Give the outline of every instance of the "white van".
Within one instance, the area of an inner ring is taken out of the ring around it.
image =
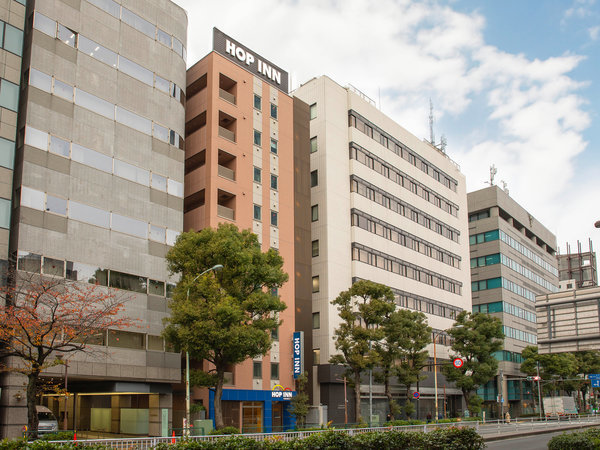
[[[50,409],[44,406],[36,405],[36,410],[38,418],[39,423],[38,428],[38,433],[51,433],[58,432],[58,423],[56,418]]]

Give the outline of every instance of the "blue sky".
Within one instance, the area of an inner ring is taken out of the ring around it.
[[[438,0],[228,0],[174,0],[189,12],[188,66],[212,50],[212,26],[217,27],[289,72],[293,88],[315,76],[326,74],[342,85],[351,84],[379,102],[381,110],[420,138],[429,138],[429,98],[434,104],[436,142],[442,134],[447,137],[447,154],[460,165],[470,191],[485,187],[484,181],[489,179],[489,166],[494,163],[498,170],[496,181],[506,181],[511,196],[557,236],[558,244],[563,252],[567,241],[574,247],[578,239],[586,243],[590,236],[600,251],[600,231],[592,226],[600,217],[600,151],[598,142],[600,91],[598,75],[600,50],[600,5],[594,0]]]

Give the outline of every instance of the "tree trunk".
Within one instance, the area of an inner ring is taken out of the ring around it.
[[[26,397],[28,420],[28,429],[29,435],[33,437],[37,437],[38,425],[39,423],[36,408],[36,401],[37,385],[39,376],[39,372],[33,372],[28,374],[28,380],[26,393]]]
[[[463,396],[465,400],[466,404],[466,409],[469,409],[470,391],[463,390]]]
[[[222,400],[221,402],[223,388],[224,378],[224,371],[217,369],[217,382],[215,388],[214,404],[215,416],[215,428],[220,429],[224,427],[223,419],[222,406]]]
[[[361,379],[359,370],[354,370],[354,383],[355,405],[355,423],[362,423],[362,418],[360,410],[361,401],[360,392]]]
[[[390,421],[391,421],[395,420],[394,415],[394,405],[391,391],[390,382],[390,378],[389,371],[385,369],[384,374],[384,388],[385,396],[387,397],[389,406],[390,414]]]

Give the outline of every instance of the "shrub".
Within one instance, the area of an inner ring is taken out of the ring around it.
[[[429,433],[425,434],[427,442],[427,448],[431,450],[476,450],[485,448],[483,437],[479,435],[475,429],[468,427],[447,427],[449,428],[437,429]]]
[[[240,430],[235,427],[232,426],[228,426],[223,428],[217,430],[217,429],[213,430],[208,434],[212,435],[229,435],[240,434]]]
[[[60,441],[73,440],[74,435],[74,431],[58,431],[60,432],[41,434],[39,438],[39,439],[49,441]]]
[[[353,450],[355,447],[350,436],[345,433],[332,431],[328,431],[326,432],[313,434],[305,439],[294,442],[294,444],[301,443],[299,447],[293,446],[292,448],[296,449],[317,450],[325,449],[334,450]]]
[[[551,439],[548,444],[548,450],[594,450],[594,445],[591,439],[584,433],[563,433],[562,435],[556,436]]]

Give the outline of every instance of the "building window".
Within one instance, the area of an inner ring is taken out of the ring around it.
[[[273,341],[278,341],[279,339],[279,327],[278,327],[271,330],[271,337]]]
[[[313,205],[311,208],[311,221],[313,222],[318,221],[318,205]]]
[[[320,289],[319,276],[313,276],[312,279],[312,292],[314,293],[319,292]]]
[[[271,363],[271,380],[278,380],[279,378],[279,363]]]
[[[254,174],[253,176],[254,182],[261,183],[261,169],[257,167],[254,167]]]
[[[313,349],[313,365],[319,365],[320,363],[320,349]]]
[[[278,189],[278,179],[277,175],[275,175],[271,174],[271,189],[276,190]]]
[[[61,24],[58,24],[58,39],[64,43],[72,47],[76,47],[77,33]]]
[[[311,176],[311,187],[316,187],[318,184],[318,170],[313,170],[315,171],[311,171],[310,178]]]
[[[313,329],[320,329],[320,312],[316,312],[312,314],[313,324]]]
[[[310,139],[311,149],[311,153],[312,153],[316,152],[318,148],[317,145],[317,137],[315,136]]]
[[[261,146],[262,144],[262,136],[260,131],[254,130],[254,144],[258,146]]]
[[[312,243],[312,257],[315,257],[319,255],[319,240],[313,240]]]
[[[253,212],[253,216],[254,220],[256,220],[261,221],[262,213],[262,209],[260,205],[258,205],[254,204]]]
[[[310,105],[310,118],[311,120],[316,118],[317,116],[317,105],[316,103],[312,103],[314,104]]]
[[[271,153],[276,154],[278,153],[278,141],[272,138],[271,139],[271,143],[270,150],[271,148]]]
[[[260,110],[261,110],[262,105],[262,101],[261,97],[255,94],[254,95],[254,108]]]
[[[278,117],[278,107],[272,103],[271,104],[271,116],[273,119],[277,119]]]
[[[271,225],[277,227],[278,225],[278,213],[275,211],[271,211]]]
[[[253,361],[253,378],[256,379],[262,379],[262,361]]]

